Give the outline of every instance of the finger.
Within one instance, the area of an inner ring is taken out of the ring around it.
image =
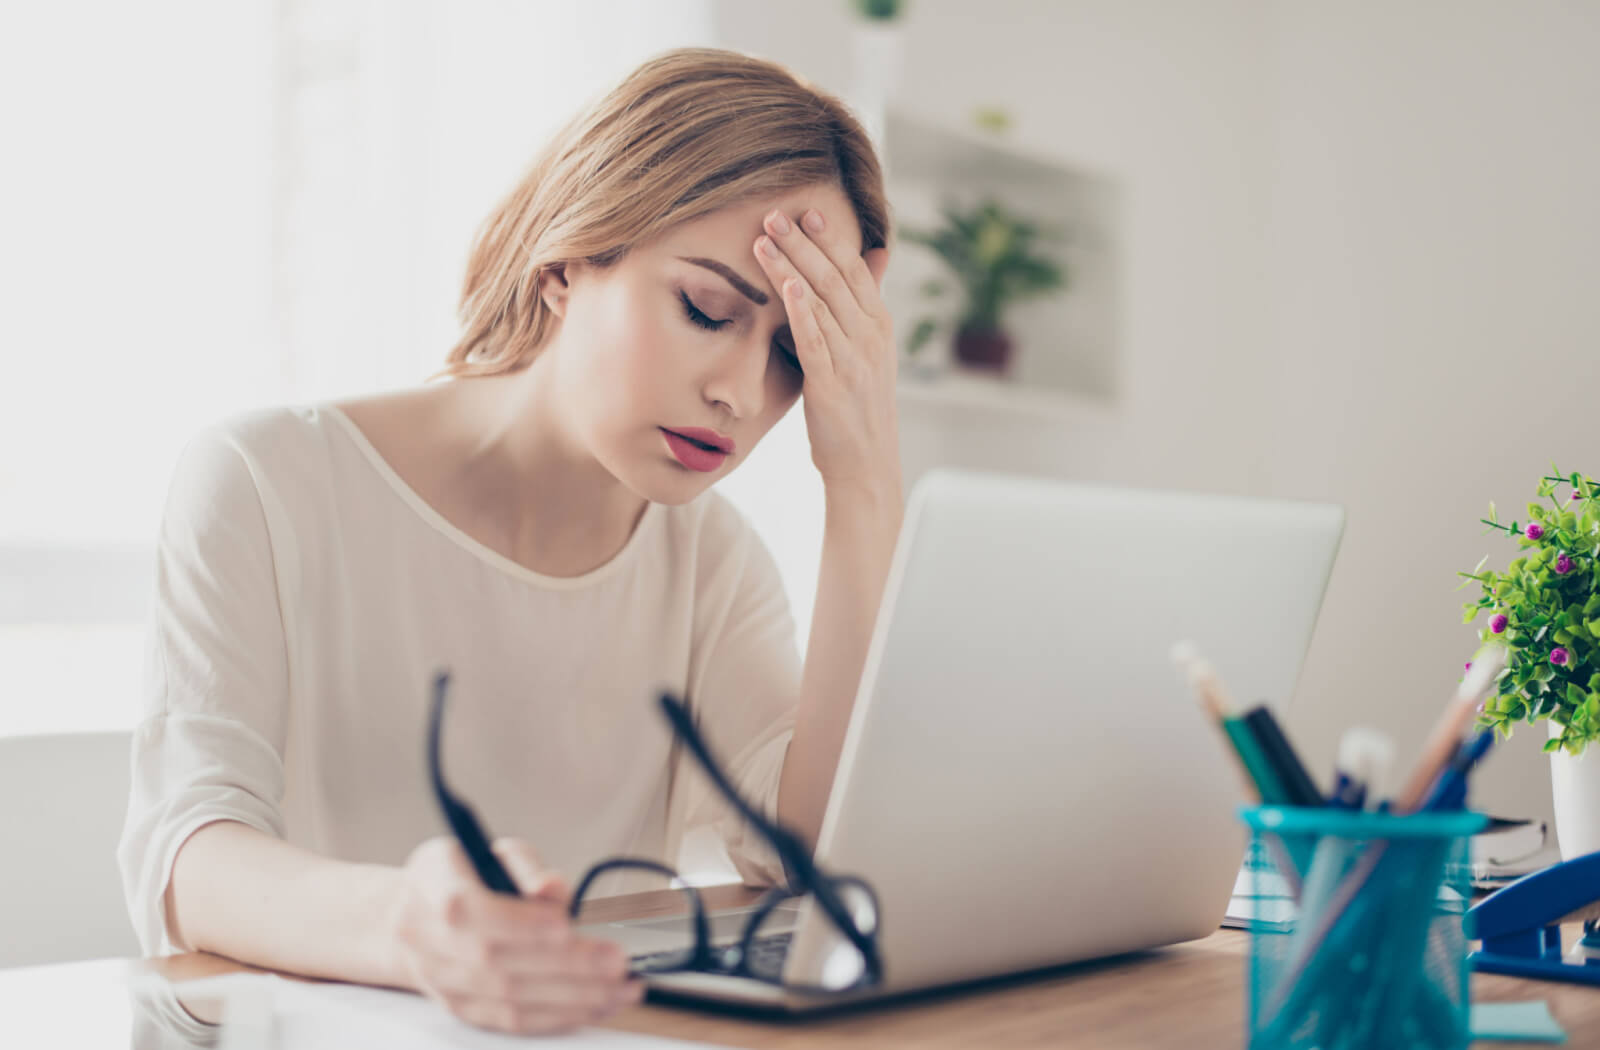
[[[564,903],[536,897],[517,897],[492,892],[481,886],[468,884],[455,887],[445,899],[441,917],[446,934],[462,938],[469,942],[475,938],[514,944],[529,944],[553,948],[564,947],[572,938],[571,923]]]
[[[532,845],[522,840],[511,838],[498,838],[492,844],[491,849],[523,893],[527,895],[531,883],[546,872],[541,858]]]
[[[779,213],[773,212],[766,218],[766,229],[779,248],[822,301],[828,305],[842,329],[853,334],[859,333],[873,318],[864,304],[880,300],[864,261],[847,248],[833,248],[839,258],[834,257],[795,224],[783,216],[786,232],[779,232]],[[814,215],[820,220],[820,213],[811,208],[806,214],[807,221]],[[825,231],[816,235],[823,238]]]
[[[837,365],[838,357],[850,343],[850,339],[830,310],[790,261],[780,253],[774,256],[771,249],[772,243],[770,237],[763,237],[756,242],[755,253],[774,285],[779,288],[791,321],[791,334],[795,335],[797,355],[801,362],[802,370],[806,371],[806,360],[799,352],[799,338],[795,331],[796,318],[793,306],[809,310],[814,316],[814,326],[823,338],[824,348],[828,353],[830,369]],[[789,281],[798,281],[798,289],[790,289]]]
[[[502,838],[493,843],[493,850],[505,866],[525,898],[538,898],[566,907],[571,903],[571,887],[561,875],[545,868],[537,852],[529,843],[518,839]]]
[[[571,911],[573,889],[559,873],[548,872],[532,880],[525,892],[526,896],[548,901],[560,907],[563,912]]]
[[[825,304],[815,297],[802,278],[794,276],[786,279],[782,286],[784,304],[790,320],[791,331],[802,370],[809,380],[823,374],[832,375],[837,374],[838,356],[849,341],[833,320]]]
[[[627,982],[627,958],[616,946],[600,941],[583,941],[565,950],[518,950],[483,941],[475,945],[441,944],[424,952],[418,959],[422,985],[442,993],[516,999],[529,998],[529,989],[539,985],[583,986],[615,991]]]

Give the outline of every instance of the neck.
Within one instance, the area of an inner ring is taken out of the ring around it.
[[[452,380],[441,391],[443,445],[453,466],[450,486],[483,530],[494,535],[524,564],[568,566],[585,563],[603,564],[626,540],[648,504],[615,479],[573,434],[556,395],[554,357],[548,346],[529,367],[508,375]]]

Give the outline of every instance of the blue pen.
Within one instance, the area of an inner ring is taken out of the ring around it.
[[[1482,731],[1471,741],[1463,745],[1435,783],[1421,808],[1426,812],[1464,808],[1467,786],[1467,777],[1473,767],[1485,756],[1495,743],[1495,734],[1492,729]]]
[[[1392,842],[1372,842],[1318,912],[1303,914],[1301,922],[1312,927],[1307,937],[1296,936],[1298,951],[1291,951],[1288,972],[1270,998],[1265,1011],[1281,1024],[1291,1023],[1302,1007],[1295,1005],[1297,984],[1321,968],[1313,963],[1314,956],[1331,950],[1328,941],[1338,939],[1348,951],[1348,935],[1363,927],[1371,918],[1375,906],[1380,907],[1396,871],[1395,862],[1380,866],[1386,852],[1402,854],[1398,861],[1401,872],[1418,867],[1432,870],[1433,864],[1405,863],[1405,855],[1412,851],[1391,849]],[[1492,731],[1486,731],[1465,745],[1460,745],[1435,783],[1424,808],[1436,811],[1464,806],[1467,774],[1495,743]],[[1374,899],[1352,909],[1357,892],[1371,883]],[[1409,952],[1384,953],[1384,960],[1393,962],[1391,955],[1409,957]],[[1388,988],[1390,1003],[1396,1000],[1392,994],[1401,989]],[[1386,1012],[1380,1003],[1373,1003],[1380,1013]],[[1401,995],[1397,1000],[1404,1003],[1410,995]],[[1414,906],[1406,910],[1409,915],[1417,911]],[[1344,937],[1334,929],[1341,926]]]
[[[1438,1010],[1437,996],[1422,977],[1425,948],[1435,891],[1433,879],[1418,880],[1413,887],[1396,895],[1404,901],[1396,917],[1395,930],[1391,931],[1387,955],[1395,961],[1391,979],[1385,980],[1376,1012],[1376,1031],[1398,1030],[1403,1015],[1413,1013],[1418,1023],[1438,1025],[1454,1023],[1449,1009]],[[1469,773],[1494,745],[1494,732],[1488,729],[1460,747],[1437,780],[1421,808],[1429,813],[1464,809]],[[1408,844],[1401,848],[1414,859],[1407,867],[1414,871],[1432,872],[1443,869],[1449,846]],[[1448,1028],[1440,1029],[1442,1036],[1450,1036]]]
[[[1394,748],[1391,739],[1380,731],[1359,727],[1348,730],[1341,739],[1335,771],[1335,785],[1328,802],[1331,807],[1352,810],[1361,810],[1372,787],[1385,773],[1393,758]]]
[[[1331,809],[1361,811],[1369,793],[1385,774],[1395,752],[1391,738],[1375,729],[1357,727],[1346,731],[1341,738],[1335,768],[1335,783],[1326,805]],[[1347,875],[1358,854],[1358,843],[1341,835],[1323,835],[1318,840],[1301,899],[1301,918],[1293,938],[1309,937],[1316,916],[1326,907],[1339,881]],[[1329,979],[1322,990],[1320,1006],[1314,1008],[1319,1017],[1316,1042],[1331,1046],[1338,1022],[1351,1013],[1352,986],[1361,985],[1361,974],[1354,972]]]

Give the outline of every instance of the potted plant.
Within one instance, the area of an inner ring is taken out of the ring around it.
[[[1493,503],[1484,523],[1516,540],[1519,552],[1502,572],[1484,571],[1485,558],[1472,572],[1459,574],[1479,583],[1481,596],[1466,607],[1465,623],[1486,615],[1480,638],[1501,640],[1509,648],[1509,663],[1481,712],[1480,723],[1509,737],[1516,722],[1547,722],[1557,833],[1566,859],[1600,850],[1600,747],[1588,747],[1600,739],[1600,484],[1578,473],[1563,475],[1556,469],[1537,484],[1539,501],[1528,504],[1526,522],[1499,523]]]
[[[989,198],[967,211],[948,204],[941,208],[944,224],[933,230],[904,229],[903,239],[931,248],[953,272],[963,295],[955,327],[956,360],[971,367],[1004,372],[1008,369],[1014,343],[1002,325],[1002,316],[1009,304],[1065,286],[1065,276],[1059,263],[1035,251],[1035,244],[1046,233],[1037,225],[1010,213],[997,202]],[[915,325],[908,343],[908,354],[915,354],[942,325],[938,319],[926,316]],[[943,282],[929,281],[922,288],[925,297],[939,298],[949,290]]]

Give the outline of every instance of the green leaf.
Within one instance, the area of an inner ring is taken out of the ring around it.
[[[1542,750],[1547,753],[1555,751],[1561,747],[1561,740],[1558,738],[1553,738],[1544,743]]]
[[[1587,691],[1575,684],[1569,683],[1566,690],[1565,697],[1568,704],[1574,707],[1580,707],[1586,703],[1589,699]]]
[[[1489,521],[1498,524],[1496,507],[1494,501],[1489,501]]]
[[[938,327],[937,321],[932,318],[924,318],[919,321],[910,335],[907,347],[907,355],[915,355],[932,336]]]

